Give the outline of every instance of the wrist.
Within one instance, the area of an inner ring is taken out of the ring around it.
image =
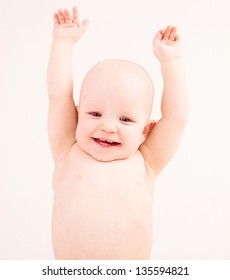
[[[169,50],[159,53],[155,54],[161,64],[166,63],[180,63],[183,59],[183,55],[182,50],[179,45],[173,51]]]
[[[180,67],[184,66],[184,62],[182,58],[175,58],[171,59],[168,59],[160,60],[161,67]]]
[[[58,45],[67,46],[65,47],[73,48],[74,44],[72,41],[60,38],[53,38],[53,44]]]

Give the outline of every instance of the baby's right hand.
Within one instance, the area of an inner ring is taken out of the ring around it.
[[[75,43],[76,43],[87,29],[89,21],[88,19],[84,19],[81,25],[79,20],[77,7],[73,7],[73,17],[67,8],[63,10],[59,9],[58,8],[58,12],[54,14],[54,23],[53,38],[56,39],[70,42],[74,44]]]

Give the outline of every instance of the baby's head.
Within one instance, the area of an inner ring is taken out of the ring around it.
[[[127,158],[133,155],[138,149],[141,143],[145,142],[150,126],[149,118],[151,114],[154,90],[151,79],[148,74],[141,66],[129,61],[113,59],[115,60],[106,60],[99,63],[92,67],[86,75],[82,84],[78,109],[78,124],[76,133],[76,137],[79,147],[90,156],[99,161],[110,161]]]

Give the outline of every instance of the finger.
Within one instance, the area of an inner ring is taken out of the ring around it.
[[[167,27],[164,34],[163,35],[162,39],[167,40],[169,39],[172,27],[170,25],[168,26]]]
[[[173,26],[171,30],[171,32],[169,36],[169,40],[174,41],[176,40],[176,36],[177,28],[176,26]]]
[[[59,20],[58,15],[57,13],[54,13],[54,25],[56,25],[60,24]]]
[[[79,27],[79,28],[83,34],[86,30],[87,30],[89,22],[89,20],[88,19],[84,19],[82,23]]]
[[[176,42],[180,41],[180,35],[176,34],[175,39]]]
[[[60,24],[66,23],[65,22],[65,17],[63,12],[60,8],[58,11],[58,16]]]
[[[162,39],[162,35],[163,33],[164,35],[164,31],[162,34],[162,30],[158,31],[160,32],[157,32],[154,38],[154,40],[161,40]]]
[[[164,32],[165,34],[165,29],[161,29],[159,32],[163,38]]]
[[[80,24],[79,19],[78,10],[76,6],[74,6],[73,9],[73,23],[77,24],[78,26]]]
[[[89,19],[84,19],[82,23],[82,25],[84,28],[88,28],[89,23]]]
[[[68,9],[66,9],[64,10],[65,22],[69,24],[72,23],[72,18],[70,13]]]

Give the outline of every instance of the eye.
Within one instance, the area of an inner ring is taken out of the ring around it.
[[[92,116],[97,118],[102,116],[101,115],[99,112],[89,112],[88,114]]]
[[[119,119],[123,122],[128,123],[133,121],[129,118],[127,117],[122,117]]]

